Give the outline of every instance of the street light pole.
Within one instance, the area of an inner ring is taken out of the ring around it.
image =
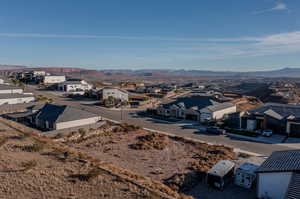
[[[123,119],[123,106],[121,104],[121,122]]]

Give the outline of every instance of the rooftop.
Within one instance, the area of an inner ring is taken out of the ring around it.
[[[0,84],[0,90],[6,90],[19,89],[23,89],[21,88],[16,86],[4,84]]]
[[[292,115],[296,117],[296,118],[300,118],[300,106],[298,105],[285,104],[273,103],[268,103],[264,105],[250,111],[248,112],[255,114],[266,114],[271,116],[280,120],[284,118],[288,117]]]
[[[65,81],[60,84],[63,84],[71,85],[78,84],[82,84],[82,82],[80,81]]]
[[[234,168],[235,164],[235,163],[229,160],[222,160],[220,161],[211,168],[208,172],[208,174],[214,175],[222,177],[227,174],[230,170]]]
[[[215,112],[213,111],[217,111],[228,108],[235,106],[234,104],[229,102],[224,102],[226,103],[221,103],[212,105],[205,108],[210,109],[208,110]]]
[[[37,116],[39,119],[43,119],[47,121],[56,122],[65,122],[77,120],[90,118],[99,116],[91,112],[79,109],[71,106],[63,105],[45,104],[43,108],[39,111],[37,112]]]
[[[171,106],[181,104],[181,105],[184,104],[185,108],[188,109],[192,108],[193,107],[197,107],[198,111],[199,110],[208,106],[215,105],[219,103],[215,101],[214,101],[212,97],[204,97],[196,96],[192,96],[190,97],[186,97],[178,98],[174,101],[167,104],[165,104],[161,105],[165,108],[170,108]]]
[[[288,150],[286,151],[281,151],[273,152],[271,156],[258,168],[256,172],[260,173],[265,172],[289,172],[300,171],[300,150]]]
[[[7,94],[6,93],[2,94],[0,92],[0,99],[10,99],[21,98],[34,97],[33,95],[23,94],[14,93],[10,94],[11,93]]]

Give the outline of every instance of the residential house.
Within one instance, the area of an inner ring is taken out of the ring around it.
[[[30,93],[23,93],[23,89],[19,87],[14,86],[5,84],[0,84],[0,105],[9,104],[16,104],[27,103],[31,102],[35,100],[34,96]]]
[[[149,86],[151,87],[147,87],[146,90],[148,93],[159,93],[163,90],[161,88],[154,86]]]
[[[46,72],[44,71],[30,71],[28,72],[20,72],[16,74],[16,79],[26,82],[38,82],[42,80],[42,79],[46,74]]]
[[[100,100],[104,100],[109,98],[110,97],[114,97],[112,98],[117,99],[123,102],[125,101],[129,101],[128,92],[125,90],[118,88],[108,87],[104,87],[98,91],[98,97]]]
[[[287,134],[293,136],[300,137],[300,106],[298,105],[284,104],[272,103],[268,103],[264,105],[246,112],[241,117],[241,128],[249,130],[271,129],[275,133]]]
[[[10,94],[4,93],[0,93],[0,105],[10,104],[8,105],[18,104],[27,103],[35,101],[35,97],[32,95],[27,94],[11,93]]]
[[[97,115],[88,111],[83,110],[71,106],[63,105],[45,104],[43,108],[42,108],[37,112],[35,114],[32,121],[38,128],[46,130],[57,130],[75,127],[86,125],[93,124],[99,121],[100,117]]]
[[[225,115],[236,111],[235,105],[230,103],[220,103],[216,101],[213,97],[193,96],[185,97],[178,98],[174,101],[170,103],[166,104],[162,104],[158,106],[156,111],[158,115],[165,117],[175,118],[182,119],[194,120],[203,122],[203,121],[215,119],[221,119]]]
[[[23,89],[19,87],[13,86],[12,85],[0,84],[0,94],[21,94],[23,93]]]
[[[65,81],[60,83],[59,82],[57,86],[59,91],[68,92],[83,92],[92,89],[92,85],[88,84],[86,81],[82,80],[78,81]]]
[[[146,93],[146,87],[144,86],[140,86],[136,87],[136,90],[134,90],[138,93]]]
[[[47,75],[49,76],[44,76],[42,82],[45,84],[54,84],[61,83],[66,81],[66,77],[64,76],[59,76],[51,75]]]
[[[226,103],[221,103],[208,106],[200,110],[201,115],[200,119],[202,122],[212,120],[218,120],[223,118],[225,114],[228,114],[235,113],[237,109],[235,104],[228,102],[224,102]]]
[[[300,150],[288,150],[286,151],[279,151],[273,152],[271,156],[264,162],[262,164],[256,171],[257,175],[257,197],[260,199],[266,198],[279,199],[296,199],[300,198]]]

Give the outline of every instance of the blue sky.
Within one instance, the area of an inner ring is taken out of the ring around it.
[[[300,0],[190,0],[186,1],[178,0],[48,0],[1,0],[0,5],[0,64],[21,64],[33,66],[57,66],[86,67],[96,69],[143,69],[147,68],[158,69],[166,68],[171,69],[177,69],[234,70],[243,71],[276,69],[284,67],[300,67]]]

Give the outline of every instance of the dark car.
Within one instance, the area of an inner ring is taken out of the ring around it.
[[[209,127],[205,130],[209,133],[218,134],[224,134],[227,132],[223,129],[221,129],[217,127]]]

